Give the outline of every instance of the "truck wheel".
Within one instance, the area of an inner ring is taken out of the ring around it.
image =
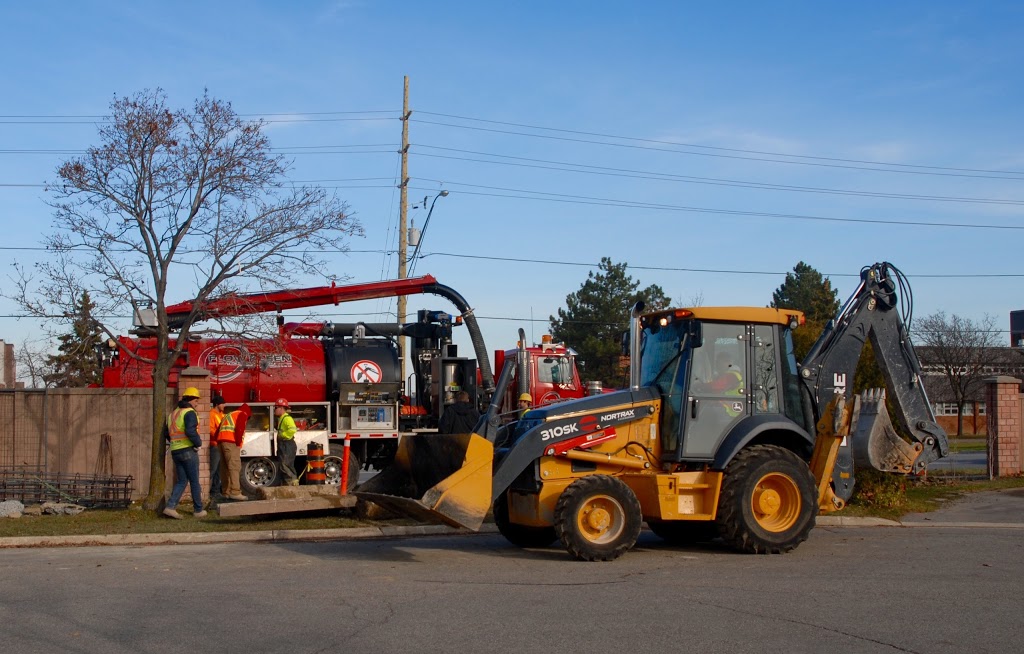
[[[326,484],[340,485],[341,479],[342,464],[343,460],[342,456],[330,455],[324,458],[324,464],[326,480]],[[361,465],[357,456],[350,451],[348,471],[347,490],[351,491],[358,483]]]
[[[726,468],[721,490],[717,520],[721,534],[726,543],[738,551],[763,554],[788,552],[806,540],[815,523],[817,505],[814,479],[806,463],[794,453],[782,447],[766,445],[757,445],[741,451]]]
[[[257,495],[259,488],[277,485],[279,480],[280,471],[276,461],[267,457],[259,457],[257,458],[245,459],[241,461],[240,484],[242,491],[249,495]]]
[[[674,545],[691,545],[695,543],[709,541],[718,536],[718,528],[716,522],[684,520],[658,521],[648,520],[648,525],[652,532],[668,543]]]
[[[554,527],[536,527],[520,525],[510,522],[507,492],[501,494],[494,504],[493,513],[495,523],[499,531],[511,544],[524,548],[547,547],[557,540],[557,536]]]
[[[562,543],[573,557],[579,560],[613,560],[621,555],[635,544],[641,530],[642,516],[640,504],[632,490],[619,479],[605,475],[591,475],[576,480],[559,497],[554,513],[555,531]]]

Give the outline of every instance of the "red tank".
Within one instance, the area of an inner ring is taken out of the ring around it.
[[[204,369],[211,373],[211,387],[220,392],[228,403],[273,401],[279,397],[287,397],[292,402],[324,402],[327,397],[328,370],[322,341],[312,338],[238,340],[230,339],[203,339],[189,342],[183,355],[171,370],[170,383],[172,387],[176,384],[179,371],[188,363]],[[114,364],[104,368],[103,386],[108,388],[127,387],[148,387],[152,386],[151,365],[141,363],[128,355],[122,353]],[[155,339],[119,337],[122,348],[148,358],[155,356]]]

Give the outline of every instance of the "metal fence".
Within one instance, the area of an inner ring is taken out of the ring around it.
[[[48,473],[26,468],[0,468],[0,500],[18,500],[25,504],[34,504],[46,502],[66,502],[90,508],[128,508],[132,498],[132,477],[115,475],[70,473]]]

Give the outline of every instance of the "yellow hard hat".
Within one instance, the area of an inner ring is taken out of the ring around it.
[[[533,403],[532,402],[532,396],[528,393],[523,393],[518,397],[519,401],[524,401]]]
[[[200,396],[199,390],[195,387],[187,387],[182,394],[182,399],[189,398],[189,397],[198,399]]]

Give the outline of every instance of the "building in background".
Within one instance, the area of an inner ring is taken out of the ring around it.
[[[0,388],[21,388],[24,384],[16,384],[16,368],[13,344],[7,344],[4,340],[0,339]]]
[[[1010,347],[1024,347],[1024,310],[1010,311]]]

